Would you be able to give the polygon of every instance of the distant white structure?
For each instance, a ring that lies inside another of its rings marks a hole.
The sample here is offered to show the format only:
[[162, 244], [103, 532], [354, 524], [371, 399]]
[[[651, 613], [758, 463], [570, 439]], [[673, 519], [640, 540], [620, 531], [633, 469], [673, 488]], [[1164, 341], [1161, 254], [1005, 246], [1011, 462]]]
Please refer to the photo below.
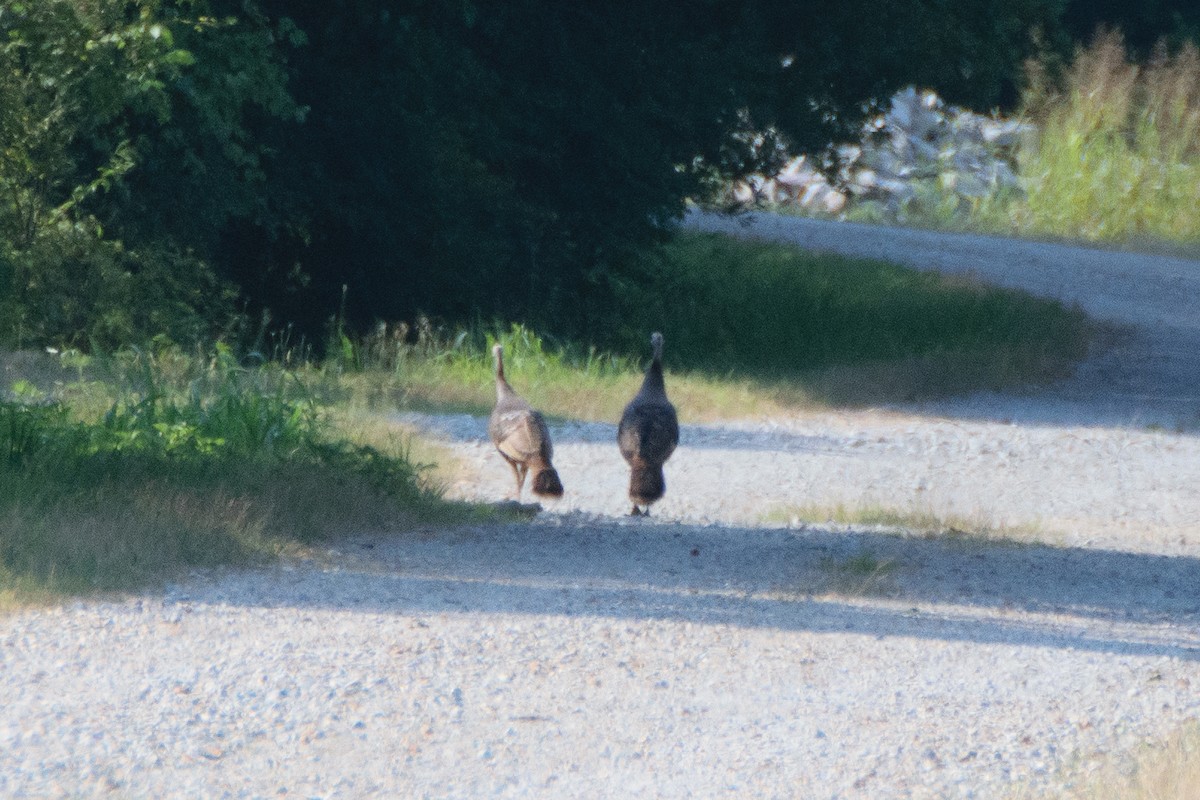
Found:
[[908, 87], [892, 96], [887, 112], [866, 122], [861, 143], [837, 147], [834, 184], [804, 155], [789, 158], [780, 172], [771, 176], [755, 174], [731, 186], [727, 200], [741, 204], [792, 205], [823, 214], [839, 215], [850, 205], [873, 204], [884, 216], [896, 218], [925, 200], [954, 198], [960, 206], [968, 208], [983, 199], [1004, 191], [1021, 191], [1020, 180], [1013, 168], [1019, 140], [1034, 128], [1019, 121], [985, 116], [947, 104], [935, 93]]

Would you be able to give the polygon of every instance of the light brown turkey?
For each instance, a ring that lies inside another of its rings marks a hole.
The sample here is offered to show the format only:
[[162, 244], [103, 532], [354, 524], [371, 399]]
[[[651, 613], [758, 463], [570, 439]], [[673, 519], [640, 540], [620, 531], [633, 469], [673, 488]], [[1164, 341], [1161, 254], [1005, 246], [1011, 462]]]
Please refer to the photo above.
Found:
[[675, 450], [680, 437], [676, 411], [666, 395], [662, 366], [663, 335], [657, 332], [651, 335], [652, 360], [647, 370], [640, 390], [625, 408], [618, 429], [618, 443], [621, 453], [631, 467], [629, 496], [633, 504], [631, 515], [649, 516], [649, 506], [665, 494], [663, 465]]
[[552, 463], [553, 450], [550, 435], [542, 415], [511, 388], [504, 376], [502, 345], [496, 344], [493, 348], [497, 401], [489, 420], [488, 430], [491, 439], [499, 452], [513, 470], [516, 483], [516, 497], [519, 501], [527, 474], [532, 475], [531, 490], [538, 496], [560, 498], [565, 490]]

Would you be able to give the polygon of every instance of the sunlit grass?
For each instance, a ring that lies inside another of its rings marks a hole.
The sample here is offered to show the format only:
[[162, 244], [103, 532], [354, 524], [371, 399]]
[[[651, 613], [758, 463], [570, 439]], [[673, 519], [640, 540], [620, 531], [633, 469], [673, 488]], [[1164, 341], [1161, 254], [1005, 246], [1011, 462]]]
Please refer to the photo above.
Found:
[[[494, 378], [490, 357], [480, 353], [471, 369], [449, 368], [436, 362], [420, 363], [399, 373], [368, 370], [344, 377], [343, 384], [351, 396], [347, 401], [359, 407], [376, 409], [397, 408], [436, 413], [489, 414], [495, 402]], [[505, 365], [508, 379], [521, 395], [551, 417], [590, 420], [615, 420], [641, 384], [642, 372], [633, 366], [623, 373], [597, 376], [575, 373], [567, 366], [555, 364]], [[682, 417], [692, 422], [763, 416], [816, 407], [822, 404], [802, 387], [782, 382], [772, 384], [748, 379], [723, 379], [696, 373], [679, 373], [668, 369], [669, 392]]]
[[1090, 48], [1078, 52], [1061, 88], [1035, 78], [1024, 99], [1028, 114], [1038, 127], [1037, 139], [1020, 149], [1020, 172], [1027, 186], [1027, 202], [1012, 206], [1017, 229], [1033, 233], [1105, 241], [1162, 240], [1176, 242], [1200, 242], [1200, 217], [1194, 212], [1200, 202], [1200, 52], [1189, 43], [1171, 57], [1161, 48], [1148, 65], [1130, 63], [1119, 33], [1100, 34]]
[[[546, 338], [520, 324], [488, 329], [427, 329], [414, 344], [394, 341], [386, 350], [370, 339], [350, 345], [356, 355], [354, 366], [339, 371], [332, 391], [342, 407], [361, 411], [399, 408], [427, 412], [487, 415], [495, 403], [494, 365], [490, 346], [497, 341], [504, 345], [507, 376], [518, 392], [551, 417], [593, 420], [615, 419], [640, 385], [644, 360], [634, 356], [623, 356]], [[683, 373], [669, 369], [672, 399], [685, 416], [695, 421], [779, 413], [786, 410], [817, 405], [817, 399], [793, 382], [771, 383], [744, 377], [710, 375], [696, 371]], [[329, 371], [328, 364], [308, 372], [309, 380], [319, 384]]]
[[397, 335], [385, 329], [361, 342], [344, 342], [346, 367], [338, 378], [348, 401], [367, 408], [393, 407], [486, 414], [495, 401], [490, 344], [504, 343], [509, 381], [533, 404], [551, 415], [583, 419], [615, 419], [640, 382], [651, 330], [665, 333], [669, 391], [683, 418], [694, 421], [770, 415], [800, 409], [906, 401], [1049, 382], [1065, 374], [1085, 353], [1096, 330], [1081, 311], [1019, 292], [991, 287], [969, 279], [918, 272], [884, 263], [808, 253], [784, 245], [741, 241], [716, 235], [688, 234], [648, 258], [646, 286], [627, 290], [622, 309], [601, 343], [588, 345], [545, 337], [521, 325], [447, 329], [424, 322]]
[[813, 525], [866, 526], [960, 542], [1011, 542], [1055, 544], [1058, 537], [1034, 524], [1014, 524], [999, 523], [982, 514], [972, 515], [946, 514], [918, 505], [894, 506], [868, 501], [855, 504], [840, 503], [828, 505], [806, 504], [787, 505], [769, 510], [763, 516], [764, 522], [796, 526]]
[[368, 441], [337, 431], [300, 380], [277, 371], [243, 368], [224, 350], [210, 360], [186, 358], [175, 352], [126, 356], [91, 368], [110, 375], [112, 383], [90, 377], [69, 383], [54, 375], [48, 392], [26, 380], [16, 381], [17, 395], [0, 402], [0, 582], [0, 605], [9, 606], [92, 592], [129, 590], [197, 568], [262, 563], [347, 533], [402, 530], [428, 520], [466, 520], [472, 509], [441, 502], [440, 490], [401, 439]]
[[420, 473], [422, 485], [439, 497], [445, 494], [448, 487], [472, 474], [450, 448], [423, 435], [414, 428], [391, 419], [386, 415], [347, 405], [341, 405], [330, 410], [331, 429], [337, 436], [360, 445], [365, 445], [413, 464]]
[[1100, 763], [1069, 765], [1060, 770], [1055, 783], [1049, 789], [1033, 789], [1027, 786], [1018, 787], [1009, 794], [1010, 800], [1043, 800], [1050, 797], [1059, 800], [1194, 800], [1200, 785], [1200, 727], [1193, 722], [1159, 741], [1147, 743], [1133, 752], [1107, 757]]

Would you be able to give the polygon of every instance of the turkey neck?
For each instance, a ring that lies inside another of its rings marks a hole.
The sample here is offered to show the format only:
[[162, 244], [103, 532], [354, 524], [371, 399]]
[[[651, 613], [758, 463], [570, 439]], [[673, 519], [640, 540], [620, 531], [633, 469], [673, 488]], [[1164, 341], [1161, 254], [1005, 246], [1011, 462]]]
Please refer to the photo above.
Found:
[[495, 356], [496, 366], [495, 373], [497, 401], [504, 401], [512, 398], [515, 394], [507, 382], [504, 373], [502, 352], [496, 351]]
[[507, 383], [502, 375], [498, 375], [496, 382], [496, 394], [498, 403], [511, 400], [515, 397], [515, 393]]
[[663, 370], [660, 358], [655, 357], [646, 371], [640, 394], [651, 395], [656, 394], [665, 396], [665, 385], [663, 375]]

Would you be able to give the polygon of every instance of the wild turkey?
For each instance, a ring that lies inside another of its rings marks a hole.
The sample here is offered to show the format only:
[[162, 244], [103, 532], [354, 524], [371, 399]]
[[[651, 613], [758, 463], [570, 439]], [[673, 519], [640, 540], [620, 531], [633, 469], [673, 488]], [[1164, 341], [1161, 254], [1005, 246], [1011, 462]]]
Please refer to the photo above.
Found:
[[631, 468], [629, 495], [633, 503], [632, 516], [649, 516], [649, 505], [661, 498], [665, 491], [665, 479], [662, 467], [678, 445], [679, 431], [676, 412], [666, 395], [662, 367], [663, 336], [656, 332], [651, 335], [652, 360], [646, 371], [641, 389], [625, 408], [618, 428], [618, 442], [621, 453]]
[[497, 449], [512, 469], [516, 482], [516, 499], [520, 499], [527, 472], [532, 474], [531, 488], [535, 494], [547, 497], [561, 497], [564, 491], [561, 481], [552, 464], [552, 444], [544, 418], [511, 388], [504, 377], [502, 346], [497, 343], [493, 348], [497, 401], [489, 421], [488, 432]]

